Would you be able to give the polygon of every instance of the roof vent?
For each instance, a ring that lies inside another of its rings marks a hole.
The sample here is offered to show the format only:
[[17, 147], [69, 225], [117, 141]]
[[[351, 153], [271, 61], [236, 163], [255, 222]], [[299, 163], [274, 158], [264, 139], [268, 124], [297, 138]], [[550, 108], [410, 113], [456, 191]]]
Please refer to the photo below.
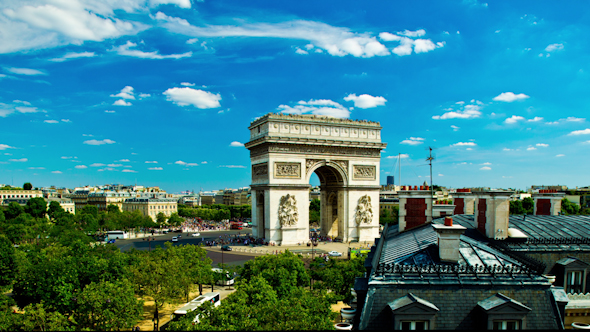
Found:
[[436, 224], [431, 224], [437, 233], [440, 260], [444, 262], [458, 263], [461, 258], [460, 250], [460, 236], [465, 232], [466, 228], [459, 225], [453, 225], [452, 217], [446, 217], [444, 225]]

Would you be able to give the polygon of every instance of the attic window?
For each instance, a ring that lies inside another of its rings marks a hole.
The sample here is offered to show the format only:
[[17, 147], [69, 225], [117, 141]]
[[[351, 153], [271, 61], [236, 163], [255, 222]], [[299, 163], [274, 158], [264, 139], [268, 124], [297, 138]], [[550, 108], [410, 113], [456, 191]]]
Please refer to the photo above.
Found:
[[510, 329], [526, 329], [526, 316], [531, 310], [531, 308], [500, 293], [478, 302], [478, 306], [487, 314], [487, 329], [503, 330]]
[[393, 301], [388, 304], [393, 314], [393, 330], [420, 330], [435, 329], [435, 317], [439, 309], [433, 304], [416, 296], [411, 293]]

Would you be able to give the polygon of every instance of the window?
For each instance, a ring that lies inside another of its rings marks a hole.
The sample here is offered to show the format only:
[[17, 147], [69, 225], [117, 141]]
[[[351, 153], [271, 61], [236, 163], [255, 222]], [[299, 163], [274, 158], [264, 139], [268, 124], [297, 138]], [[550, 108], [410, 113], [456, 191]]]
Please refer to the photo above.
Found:
[[583, 279], [584, 271], [571, 271], [567, 273], [567, 285], [566, 287], [567, 293], [573, 294], [574, 293], [583, 293]]
[[496, 320], [494, 321], [493, 322], [493, 329], [496, 330], [519, 330], [521, 325], [519, 320]]
[[401, 321], [401, 330], [428, 330], [428, 321]]

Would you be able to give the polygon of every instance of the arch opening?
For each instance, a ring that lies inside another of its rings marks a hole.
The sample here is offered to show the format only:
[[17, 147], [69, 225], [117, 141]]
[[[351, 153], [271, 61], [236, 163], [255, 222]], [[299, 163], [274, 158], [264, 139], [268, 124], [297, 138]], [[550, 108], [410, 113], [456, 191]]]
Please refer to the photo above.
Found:
[[319, 181], [319, 187], [320, 191], [319, 196], [320, 203], [319, 220], [312, 220], [312, 214], [318, 214], [312, 209], [317, 208], [317, 204], [310, 200], [310, 228], [319, 228], [313, 226], [319, 226], [320, 229], [319, 234], [316, 232], [310, 232], [310, 239], [317, 235], [323, 238], [329, 238], [333, 240], [343, 238], [345, 233], [344, 226], [344, 195], [343, 191], [346, 180], [341, 171], [334, 166], [323, 163], [312, 171], [317, 177]]

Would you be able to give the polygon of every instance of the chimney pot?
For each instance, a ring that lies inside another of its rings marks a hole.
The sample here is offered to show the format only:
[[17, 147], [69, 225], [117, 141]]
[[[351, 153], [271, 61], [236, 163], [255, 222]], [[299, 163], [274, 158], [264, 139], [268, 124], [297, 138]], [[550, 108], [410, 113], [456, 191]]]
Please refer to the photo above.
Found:
[[453, 226], [453, 221], [452, 217], [448, 216], [444, 218], [446, 219], [445, 220], [444, 222], [445, 226]]

